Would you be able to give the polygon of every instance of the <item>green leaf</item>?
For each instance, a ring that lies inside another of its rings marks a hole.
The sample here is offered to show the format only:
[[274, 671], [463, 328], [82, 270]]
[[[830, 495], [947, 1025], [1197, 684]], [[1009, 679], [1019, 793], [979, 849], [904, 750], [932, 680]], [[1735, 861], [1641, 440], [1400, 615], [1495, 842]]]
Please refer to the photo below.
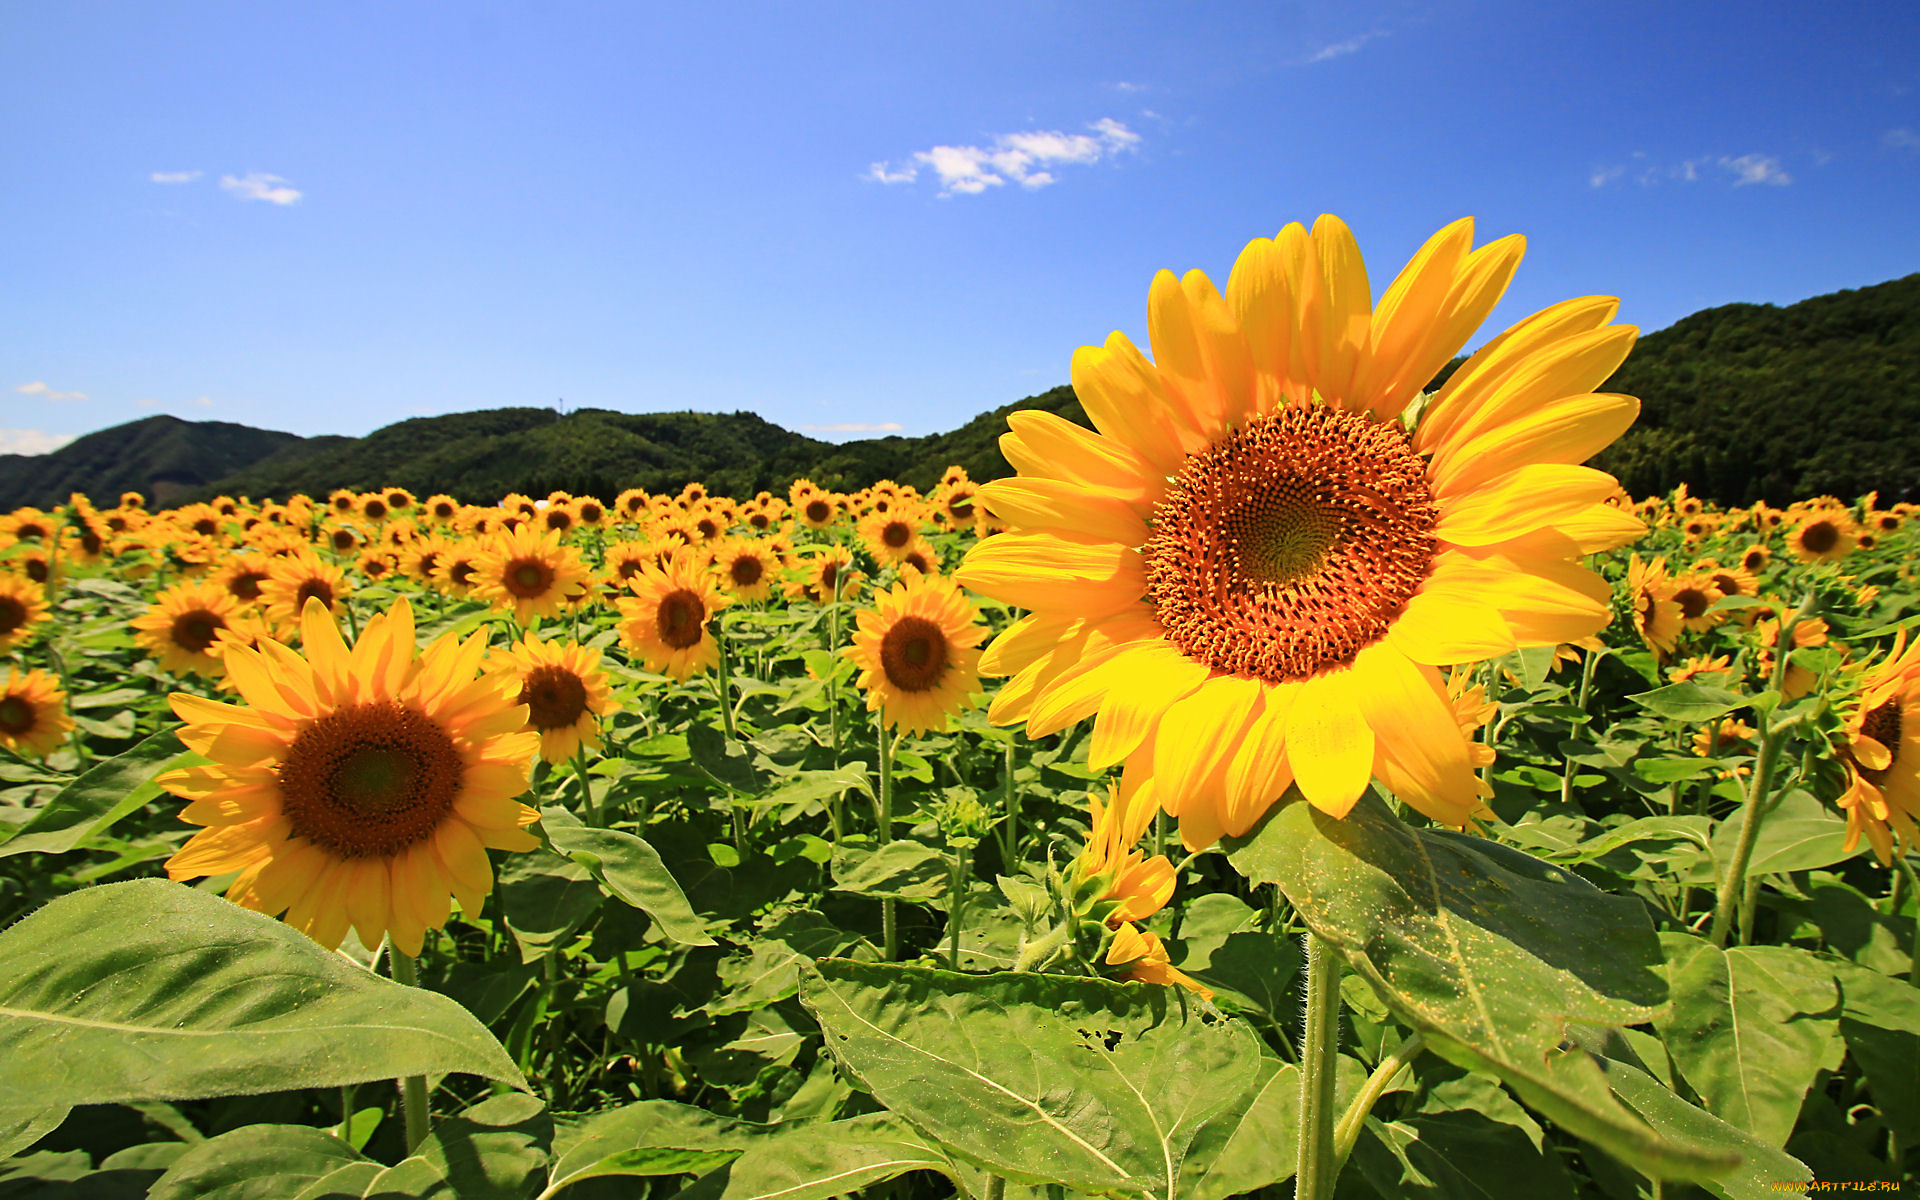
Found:
[[1686, 681], [1627, 696], [1630, 701], [1657, 715], [1690, 724], [1701, 724], [1745, 707], [1751, 703], [1749, 698], [1725, 689]]
[[1920, 990], [1905, 982], [1847, 962], [1829, 961], [1844, 997], [1840, 1029], [1853, 1059], [1866, 1076], [1874, 1100], [1888, 1126], [1898, 1132], [1904, 1145], [1920, 1139]]
[[760, 1009], [794, 995], [798, 989], [800, 967], [816, 958], [831, 956], [856, 956], [861, 948], [861, 935], [843, 929], [818, 912], [810, 910], [790, 910], [771, 917], [754, 938], [746, 955], [729, 958], [719, 966], [720, 993], [706, 1005], [705, 1011], [712, 1017]]
[[0, 1106], [0, 1161], [19, 1154], [50, 1132], [59, 1127], [70, 1111], [70, 1106], [64, 1104], [48, 1105], [34, 1103]]
[[1539, 1126], [1494, 1084], [1485, 1080], [1487, 1108], [1422, 1106], [1422, 1111], [1390, 1122], [1370, 1117], [1355, 1151], [1355, 1164], [1382, 1196], [1455, 1200], [1502, 1200], [1511, 1197], [1546, 1200], [1577, 1195], [1575, 1181], [1548, 1145]]
[[1218, 1116], [1234, 1125], [1270, 1080], [1260, 1042], [1247, 1025], [1205, 1011], [1182, 989], [1025, 973], [977, 976], [906, 966], [829, 960], [803, 973], [801, 999], [822, 1026], [829, 1052], [875, 1099], [954, 1152], [1013, 1182], [1057, 1183], [1079, 1191], [1120, 1196], [1173, 1197], [1210, 1165], [1192, 1156], [1194, 1147], [1220, 1147], [1232, 1136], [1199, 1135]]
[[1640, 900], [1603, 893], [1578, 877], [1517, 850], [1473, 836], [1406, 826], [1370, 792], [1341, 820], [1297, 800], [1275, 808], [1248, 837], [1223, 842], [1233, 864], [1253, 882], [1277, 882], [1308, 926], [1334, 944], [1402, 1021], [1428, 1034], [1432, 1049], [1460, 1065], [1496, 1074], [1548, 1116], [1650, 1174], [1674, 1178], [1697, 1177], [1728, 1165], [1711, 1146], [1677, 1144], [1661, 1137], [1613, 1100], [1591, 1055], [1564, 1042], [1568, 1025], [1625, 1026], [1649, 1021], [1668, 997], [1660, 947]]
[[1216, 893], [1196, 897], [1183, 915], [1173, 965], [1214, 989], [1227, 1008], [1252, 1010], [1279, 1024], [1290, 1020], [1298, 1008], [1298, 989], [1292, 984], [1302, 965], [1299, 949], [1293, 940], [1274, 936], [1259, 927], [1258, 913], [1231, 895]]
[[[1795, 788], [1782, 793], [1763, 815], [1747, 869], [1749, 877], [1812, 869], [1839, 863], [1865, 851], [1865, 845], [1857, 845], [1853, 851], [1846, 850], [1847, 821], [1820, 803], [1809, 791]], [[1731, 862], [1748, 809], [1744, 804], [1717, 825], [1711, 838], [1716, 860], [1723, 865]]]
[[563, 809], [543, 808], [541, 822], [554, 848], [583, 867], [616, 898], [647, 913], [671, 939], [687, 945], [711, 945], [715, 944], [655, 849], [641, 837], [622, 831], [585, 826]]
[[753, 1143], [754, 1131], [740, 1123], [691, 1106], [656, 1099], [598, 1113], [575, 1125], [559, 1127], [554, 1134], [555, 1161], [547, 1185], [547, 1194], [587, 1179], [604, 1176], [654, 1176], [707, 1173], [732, 1160]]
[[547, 1166], [554, 1125], [540, 1099], [526, 1094], [506, 1093], [484, 1100], [455, 1117], [439, 1119], [416, 1152], [446, 1181], [460, 1200], [522, 1200], [538, 1191]]
[[953, 1171], [947, 1158], [916, 1135], [910, 1126], [889, 1112], [824, 1123], [794, 1123], [771, 1127], [735, 1160], [709, 1173], [675, 1194], [675, 1200], [829, 1200], [916, 1170]]
[[465, 1072], [526, 1086], [500, 1046], [473, 1017], [451, 999], [374, 976], [277, 921], [187, 886], [156, 880], [140, 880], [86, 889], [55, 900], [0, 934], [0, 1104], [82, 1104], [239, 1095], [337, 1085], [415, 1074]]
[[365, 1159], [331, 1133], [299, 1125], [254, 1124], [200, 1142], [178, 1158], [149, 1191], [149, 1200], [281, 1200], [301, 1192], [309, 1185], [346, 1167], [378, 1174], [380, 1166]]
[[1201, 1126], [1188, 1149], [1187, 1162], [1206, 1167], [1199, 1180], [1180, 1194], [1195, 1200], [1226, 1200], [1291, 1178], [1297, 1168], [1300, 1083], [1298, 1068], [1264, 1056], [1261, 1061], [1262, 1077], [1239, 1104]]
[[1718, 1176], [1697, 1181], [1702, 1188], [1721, 1200], [1772, 1200], [1782, 1194], [1781, 1185], [1812, 1180], [1812, 1173], [1796, 1159], [1688, 1103], [1642, 1070], [1603, 1057], [1599, 1061], [1613, 1094], [1664, 1136], [1676, 1140], [1722, 1147], [1738, 1157], [1738, 1165]]
[[735, 791], [752, 795], [765, 789], [765, 778], [754, 762], [748, 747], [738, 740], [728, 736], [707, 718], [690, 725], [686, 732], [687, 745], [693, 762], [720, 784]]
[[925, 901], [945, 898], [949, 885], [947, 859], [940, 851], [914, 840], [896, 840], [876, 849], [845, 843], [835, 849], [831, 863], [834, 890], [851, 892], [876, 898], [890, 898], [912, 901]]
[[1673, 998], [1671, 1010], [1655, 1024], [1682, 1075], [1711, 1113], [1769, 1145], [1784, 1146], [1794, 1127], [1806, 1094], [1839, 1031], [1839, 990], [1825, 961], [1803, 950], [1780, 946], [1754, 946], [1720, 950], [1706, 940], [1685, 934], [1665, 933]]
[[533, 852], [508, 856], [498, 867], [498, 894], [505, 922], [517, 945], [523, 963], [532, 963], [562, 944], [600, 908], [606, 898], [590, 871], [569, 858], [553, 853]]
[[155, 733], [119, 755], [95, 765], [58, 792], [29, 822], [12, 829], [10, 837], [0, 826], [0, 858], [21, 853], [66, 853], [160, 795], [163, 789], [152, 780], [185, 751], [172, 729]]

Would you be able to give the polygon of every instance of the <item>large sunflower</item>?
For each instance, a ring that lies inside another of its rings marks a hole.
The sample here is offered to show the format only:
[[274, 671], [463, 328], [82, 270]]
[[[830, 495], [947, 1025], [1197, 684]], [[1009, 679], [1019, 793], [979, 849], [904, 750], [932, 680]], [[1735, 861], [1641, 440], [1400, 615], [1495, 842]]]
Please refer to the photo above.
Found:
[[529, 850], [539, 842], [524, 830], [538, 815], [513, 799], [524, 791], [539, 737], [524, 729], [528, 710], [505, 695], [496, 680], [477, 674], [485, 651], [484, 633], [462, 642], [447, 634], [417, 655], [412, 612], [404, 598], [368, 624], [351, 650], [319, 601], [309, 601], [301, 616], [305, 657], [272, 640], [257, 650], [230, 645], [226, 664], [245, 705], [232, 705], [176, 692], [171, 698], [183, 743], [212, 762], [163, 774], [161, 784], [190, 802], [181, 819], [204, 826], [166, 863], [175, 880], [239, 872], [226, 894], [240, 905], [285, 918], [327, 948], [337, 947], [351, 925], [370, 949], [387, 934], [406, 955], [419, 954], [425, 931], [445, 924], [451, 895], [469, 915], [476, 914], [493, 881], [486, 849]]
[[30, 634], [34, 626], [47, 618], [48, 610], [44, 588], [24, 577], [0, 571], [0, 654], [9, 653]]
[[1895, 837], [1909, 850], [1920, 843], [1920, 733], [1920, 643], [1919, 639], [1903, 650], [1898, 644], [1886, 662], [1865, 679], [1849, 705], [1842, 758], [1848, 771], [1848, 787], [1837, 803], [1848, 817], [1847, 851], [1853, 850], [1864, 833], [1882, 864], [1891, 864]]
[[627, 581], [635, 595], [617, 601], [621, 618], [619, 629], [623, 642], [642, 658], [649, 670], [665, 673], [682, 682], [694, 674], [711, 669], [719, 662], [718, 644], [707, 623], [731, 601], [717, 590], [714, 578], [695, 551], [684, 550], [665, 559], [659, 566], [647, 566]]
[[1841, 509], [1810, 511], [1787, 537], [1788, 549], [1803, 562], [1833, 562], [1845, 557], [1855, 546], [1857, 535], [1850, 517]]
[[478, 556], [472, 578], [474, 596], [489, 601], [496, 609], [510, 611], [523, 627], [535, 617], [554, 618], [562, 615], [563, 605], [585, 593], [589, 573], [575, 548], [562, 545], [558, 532], [544, 532], [531, 524], [491, 538]]
[[851, 645], [841, 652], [861, 669], [857, 684], [866, 694], [868, 711], [880, 711], [886, 724], [913, 734], [945, 729], [948, 717], [968, 705], [978, 688], [980, 645], [987, 632], [974, 605], [952, 581], [941, 576], [910, 574], [888, 591], [876, 595], [874, 609], [859, 611]]
[[526, 638], [507, 651], [488, 656], [487, 669], [528, 712], [526, 728], [540, 735], [540, 756], [549, 763], [567, 762], [582, 745], [595, 751], [601, 747], [597, 720], [621, 709], [611, 697], [599, 650], [565, 642]]
[[224, 675], [223, 657], [225, 648], [221, 633], [234, 626], [243, 605], [222, 583], [187, 581], [162, 590], [144, 614], [131, 622], [136, 642], [159, 660], [162, 667], [176, 675], [193, 674], [216, 680]]
[[0, 745], [15, 753], [45, 758], [64, 743], [75, 726], [66, 706], [66, 695], [55, 676], [38, 669], [26, 671], [8, 670], [0, 676]]
[[982, 668], [1011, 676], [991, 714], [1040, 736], [1095, 715], [1090, 766], [1127, 763], [1121, 789], [1130, 827], [1143, 828], [1155, 804], [1178, 817], [1189, 848], [1247, 831], [1292, 781], [1321, 810], [1343, 816], [1376, 775], [1437, 821], [1461, 826], [1479, 802], [1468, 743], [1447, 705], [1438, 667], [1588, 636], [1606, 624], [1608, 587], [1578, 560], [1638, 536], [1642, 522], [1604, 502], [1618, 486], [1606, 473], [1576, 465], [1616, 438], [1638, 414], [1637, 399], [1589, 392], [1622, 362], [1637, 331], [1609, 324], [1618, 302], [1598, 297], [1566, 301], [1524, 320], [1482, 348], [1412, 415], [1408, 408], [1498, 301], [1523, 250], [1517, 236], [1471, 251], [1472, 221], [1457, 221], [1431, 238], [1375, 305], [1354, 239], [1337, 219], [1323, 216], [1310, 234], [1296, 224], [1246, 247], [1222, 296], [1201, 272], [1155, 277], [1147, 310], [1155, 362], [1118, 334], [1073, 356], [1073, 386], [1098, 433], [1037, 409], [1012, 415], [1000, 446], [1020, 475], [982, 486], [980, 500], [1010, 528], [975, 547], [957, 577], [969, 587], [1032, 612], [995, 641]]

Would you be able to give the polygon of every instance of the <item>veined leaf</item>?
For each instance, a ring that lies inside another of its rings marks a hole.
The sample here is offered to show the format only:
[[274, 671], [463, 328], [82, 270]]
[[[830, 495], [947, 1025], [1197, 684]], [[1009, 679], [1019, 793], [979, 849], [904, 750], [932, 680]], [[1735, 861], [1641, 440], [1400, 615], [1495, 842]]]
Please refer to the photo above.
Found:
[[307, 1187], [348, 1167], [370, 1179], [383, 1170], [329, 1132], [299, 1125], [258, 1124], [245, 1126], [197, 1144], [180, 1156], [149, 1190], [149, 1200], [272, 1200], [310, 1193]]
[[925, 901], [945, 897], [949, 887], [947, 860], [941, 852], [920, 842], [901, 839], [874, 849], [844, 844], [835, 849], [830, 863], [834, 889], [879, 898]]
[[715, 944], [655, 849], [641, 837], [623, 831], [586, 826], [563, 809], [549, 807], [542, 810], [542, 824], [553, 847], [583, 867], [616, 898], [647, 913], [671, 939], [689, 945], [711, 945]]
[[30, 820], [10, 832], [0, 827], [0, 858], [22, 853], [65, 853], [159, 796], [163, 790], [153, 779], [185, 752], [171, 728], [154, 734], [122, 753], [96, 765], [64, 787]]
[[1657, 688], [1650, 691], [1630, 695], [1626, 698], [1657, 715], [1690, 724], [1701, 724], [1747, 706], [1752, 702], [1749, 698], [1725, 689], [1687, 681]]
[[[1847, 822], [1803, 789], [1795, 788], [1780, 794], [1763, 814], [1747, 868], [1749, 877], [1818, 868], [1844, 861], [1866, 851], [1865, 845], [1857, 845], [1852, 852], [1845, 849]], [[1716, 827], [1712, 839], [1715, 856], [1723, 871], [1731, 860], [1748, 811], [1743, 804]]]
[[676, 1200], [829, 1200], [916, 1170], [934, 1170], [951, 1175], [953, 1167], [945, 1155], [927, 1144], [903, 1121], [889, 1112], [824, 1123], [796, 1122], [769, 1127], [739, 1157], [704, 1176], [674, 1195]]
[[1904, 1143], [1920, 1136], [1920, 990], [1905, 982], [1849, 962], [1829, 961], [1844, 996], [1840, 1028], [1853, 1057], [1867, 1078], [1875, 1103], [1888, 1125], [1898, 1131]]
[[1642, 1070], [1604, 1057], [1599, 1061], [1613, 1094], [1664, 1136], [1676, 1140], [1723, 1147], [1739, 1158], [1737, 1166], [1714, 1177], [1699, 1179], [1699, 1186], [1720, 1200], [1769, 1200], [1782, 1194], [1782, 1185], [1811, 1181], [1813, 1173], [1796, 1159], [1688, 1103]]
[[196, 889], [165, 881], [141, 880], [86, 889], [55, 900], [0, 934], [0, 1105], [111, 1103], [251, 1094], [302, 1087], [326, 1087], [413, 1074], [467, 1072], [526, 1086], [502, 1048], [471, 1015], [449, 998], [397, 984], [356, 967], [283, 924]]

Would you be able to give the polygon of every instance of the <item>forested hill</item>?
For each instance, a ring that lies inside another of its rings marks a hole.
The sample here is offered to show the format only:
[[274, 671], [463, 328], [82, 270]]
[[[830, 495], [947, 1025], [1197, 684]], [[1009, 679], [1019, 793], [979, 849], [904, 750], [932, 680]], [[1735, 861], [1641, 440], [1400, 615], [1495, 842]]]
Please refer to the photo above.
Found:
[[[1038, 407], [1087, 423], [1071, 388], [1062, 386], [983, 414], [950, 433], [827, 443], [784, 429], [750, 413], [626, 413], [508, 408], [402, 421], [361, 438], [304, 438], [228, 424], [155, 417], [88, 435], [49, 455], [0, 457], [0, 512], [22, 504], [53, 505], [77, 489], [108, 503], [125, 490], [139, 490], [163, 505], [223, 493], [264, 498], [394, 485], [486, 503], [514, 491], [542, 495], [555, 489], [611, 497], [629, 486], [671, 491], [696, 478], [720, 494], [783, 491], [796, 476], [848, 491], [887, 477], [927, 490], [948, 463], [960, 463], [979, 481], [1010, 472], [996, 445], [1010, 411]], [[1879, 490], [1884, 501], [1920, 498], [1920, 273], [1873, 286], [1816, 297], [1787, 307], [1737, 304], [1705, 310], [1642, 338], [1627, 362], [1600, 390], [1635, 394], [1645, 402], [1639, 423], [1597, 460], [1638, 496], [1667, 491], [1683, 480], [1695, 492], [1730, 505]]]

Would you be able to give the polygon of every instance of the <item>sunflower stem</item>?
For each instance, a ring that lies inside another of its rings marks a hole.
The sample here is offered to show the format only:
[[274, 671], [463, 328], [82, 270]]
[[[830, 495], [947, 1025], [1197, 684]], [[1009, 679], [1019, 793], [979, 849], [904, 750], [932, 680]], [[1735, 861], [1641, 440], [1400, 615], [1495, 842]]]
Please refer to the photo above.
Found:
[[[878, 846], [883, 848], [892, 841], [893, 821], [893, 784], [892, 780], [893, 738], [887, 724], [883, 705], [875, 712], [875, 726], [878, 746], [877, 757], [879, 784], [877, 804], [879, 821]], [[883, 941], [885, 961], [896, 961], [898, 957], [897, 901], [886, 897], [882, 902]]]
[[351, 1146], [353, 1104], [355, 1084], [344, 1084], [339, 1088], [342, 1111], [338, 1135], [341, 1141]]
[[603, 814], [592, 793], [585, 756], [585, 746], [584, 741], [577, 745], [572, 760], [572, 765], [582, 791], [583, 807], [588, 815], [588, 823], [597, 827], [604, 827]]
[[1019, 838], [1020, 800], [1015, 784], [1015, 746], [1010, 738], [1004, 745], [1003, 760], [1003, 778], [1005, 821], [1003, 843], [1003, 872], [1010, 875], [1014, 872], [1020, 843]]
[[738, 740], [730, 698], [730, 652], [725, 630], [725, 612], [715, 613], [715, 631], [719, 654], [716, 681], [717, 695], [726, 737], [730, 742]]
[[[1895, 855], [1894, 862], [1899, 872], [1895, 880], [1904, 879], [1908, 894], [1920, 901], [1920, 877], [1916, 876], [1915, 869], [1906, 854], [1902, 852]], [[1910, 962], [1909, 982], [1920, 988], [1920, 904], [1916, 904], [1914, 952]], [[1897, 899], [1891, 906], [1892, 911], [1890, 915], [1897, 916], [1900, 905]], [[1899, 889], [1895, 887], [1894, 894], [1898, 895]]]
[[1331, 1195], [1340, 1164], [1335, 1154], [1333, 1130], [1334, 1087], [1337, 1070], [1342, 965], [1337, 949], [1310, 929], [1305, 933], [1307, 976], [1303, 1042], [1300, 1065], [1302, 1083], [1295, 1200], [1327, 1200]]
[[[406, 1151], [410, 1156], [426, 1138], [429, 1128], [428, 1094], [424, 1075], [411, 1075], [399, 1080], [405, 1128]], [[388, 945], [390, 971], [395, 982], [408, 987], [419, 987], [415, 959], [406, 954], [390, 941]]]
[[[1606, 650], [1585, 650], [1582, 663], [1582, 676], [1577, 697], [1576, 706], [1585, 714], [1589, 702], [1594, 676], [1600, 659], [1605, 656]], [[1563, 754], [1563, 766], [1561, 786], [1561, 805], [1571, 805], [1573, 780], [1575, 773], [1570, 751]]]
[[1421, 1033], [1415, 1032], [1407, 1037], [1395, 1050], [1381, 1061], [1349, 1104], [1335, 1128], [1333, 1136], [1333, 1152], [1336, 1172], [1342, 1167], [1350, 1156], [1366, 1118], [1393, 1080], [1424, 1051], [1426, 1044]]

